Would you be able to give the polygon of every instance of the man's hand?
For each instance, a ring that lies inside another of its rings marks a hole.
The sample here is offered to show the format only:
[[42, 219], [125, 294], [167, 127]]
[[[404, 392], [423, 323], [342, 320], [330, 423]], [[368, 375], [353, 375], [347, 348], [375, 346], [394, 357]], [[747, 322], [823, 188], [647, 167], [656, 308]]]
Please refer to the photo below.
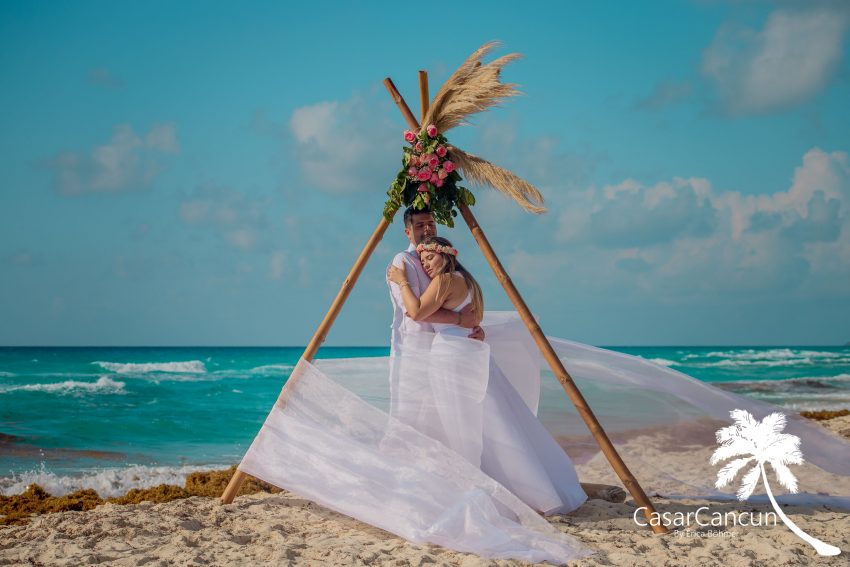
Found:
[[485, 337], [485, 334], [483, 330], [480, 326], [475, 326], [472, 330], [468, 337], [476, 340], [483, 341]]
[[475, 312], [473, 305], [469, 304], [465, 308], [461, 310], [460, 326], [471, 329], [471, 333], [467, 337], [477, 340], [483, 341], [485, 337], [485, 334], [483, 330], [478, 324], [481, 318], [479, 314]]
[[480, 316], [475, 312], [473, 304], [471, 303], [464, 307], [460, 312], [460, 318], [458, 325], [462, 327], [471, 329], [477, 326], [480, 321]]

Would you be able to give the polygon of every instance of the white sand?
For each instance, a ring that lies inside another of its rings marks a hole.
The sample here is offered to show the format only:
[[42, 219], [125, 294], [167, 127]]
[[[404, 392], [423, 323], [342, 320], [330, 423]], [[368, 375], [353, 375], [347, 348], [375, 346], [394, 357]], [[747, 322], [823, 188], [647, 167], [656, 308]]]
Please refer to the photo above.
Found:
[[[241, 497], [226, 507], [213, 498], [194, 497], [162, 504], [143, 503], [129, 506], [105, 505], [88, 512], [63, 512], [35, 518], [29, 525], [0, 528], [0, 565], [39, 565], [52, 566], [102, 564], [121, 566], [264, 565], [522, 565], [515, 561], [494, 561], [433, 546], [414, 545], [381, 530], [336, 513], [286, 492], [277, 495], [259, 494]], [[598, 550], [597, 554], [579, 562], [575, 565], [724, 565], [735, 566], [778, 565], [850, 565], [850, 513], [798, 507], [784, 509], [805, 532], [848, 551], [839, 557], [821, 558], [780, 522], [775, 526], [730, 528], [728, 537], [700, 537], [678, 534], [656, 535], [632, 522], [633, 504], [630, 499], [620, 505], [593, 499], [572, 514], [550, 518], [553, 524]], [[701, 504], [710, 505], [712, 511], [770, 510], [770, 507], [696, 501], [670, 501], [654, 499], [658, 511], [694, 511]]]

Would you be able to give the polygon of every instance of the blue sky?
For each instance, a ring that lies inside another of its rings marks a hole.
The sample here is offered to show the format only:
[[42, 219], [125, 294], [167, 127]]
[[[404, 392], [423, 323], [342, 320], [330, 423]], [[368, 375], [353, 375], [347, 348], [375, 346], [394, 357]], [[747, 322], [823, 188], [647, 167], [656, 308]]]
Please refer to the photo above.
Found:
[[[534, 217], [488, 189], [477, 188], [476, 216], [547, 333], [599, 345], [842, 344], [850, 339], [850, 72], [848, 61], [850, 10], [841, 2], [470, 2], [453, 12], [396, 3], [5, 2], [0, 12], [0, 345], [303, 345], [308, 340], [381, 214], [386, 189], [398, 168], [404, 123], [380, 83], [390, 75], [413, 108], [417, 107], [416, 70], [429, 70], [432, 92], [477, 46], [494, 39], [504, 42], [497, 54], [523, 53], [503, 74], [525, 94], [448, 134], [453, 143], [500, 164], [537, 185], [546, 197], [549, 213]], [[391, 312], [383, 275], [385, 263], [405, 245], [400, 218], [389, 229], [327, 341], [337, 345], [387, 345]], [[464, 226], [444, 231], [482, 284], [488, 309], [509, 309], [509, 303]]]

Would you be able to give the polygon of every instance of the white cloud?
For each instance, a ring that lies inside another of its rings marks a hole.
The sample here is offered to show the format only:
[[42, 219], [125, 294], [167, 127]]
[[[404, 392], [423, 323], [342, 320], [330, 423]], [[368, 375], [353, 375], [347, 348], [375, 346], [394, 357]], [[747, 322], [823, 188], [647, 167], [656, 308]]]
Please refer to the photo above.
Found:
[[842, 55], [842, 45], [850, 20], [847, 9], [842, 6], [836, 9], [820, 8], [803, 11], [777, 10], [770, 14], [762, 30], [758, 31], [732, 24], [723, 25], [703, 54], [702, 73], [713, 81], [726, 108], [731, 113], [757, 113], [786, 108], [804, 101], [822, 91], [834, 76]]
[[105, 67], [98, 67], [89, 70], [87, 78], [90, 84], [113, 89], [118, 89], [123, 87], [124, 85], [123, 81], [112, 73], [111, 70]]
[[147, 187], [166, 167], [166, 156], [176, 154], [180, 151], [174, 124], [154, 124], [144, 137], [138, 136], [128, 124], [122, 124], [115, 127], [112, 139], [108, 143], [92, 148], [87, 155], [72, 151], [61, 152], [47, 164], [55, 173], [55, 187], [60, 194], [73, 195], [94, 192], [116, 192]]
[[670, 182], [662, 182], [646, 189], [632, 179], [615, 186], [605, 186], [601, 192], [601, 199], [597, 199], [589, 214], [586, 233], [581, 236], [601, 246], [619, 248], [626, 247], [650, 245], [669, 241], [675, 238], [704, 236], [712, 233], [717, 223], [716, 212], [709, 200], [706, 189], [707, 180], [675, 178]]
[[[827, 152], [815, 147], [804, 154], [788, 189], [766, 194], [743, 194], [737, 191], [717, 191], [707, 179], [681, 178], [646, 186], [630, 178], [618, 184], [568, 194], [556, 204], [559, 214], [552, 239], [560, 244], [557, 248], [519, 247], [508, 259], [512, 271], [522, 282], [542, 289], [569, 273], [570, 289], [592, 295], [640, 291], [671, 299], [699, 299], [715, 294], [790, 293], [797, 288], [847, 294], [850, 277], [850, 156], [844, 152]], [[537, 242], [547, 242], [547, 236], [538, 234]]]
[[299, 108], [293, 112], [290, 122], [290, 127], [298, 142], [304, 144], [315, 142], [323, 146], [332, 144], [334, 136], [333, 129], [337, 120], [335, 115], [339, 106], [338, 102], [333, 101], [329, 102], [322, 102], [312, 105]]
[[13, 254], [8, 257], [9, 262], [16, 265], [23, 266], [28, 266], [33, 264], [33, 255], [28, 251], [22, 250]]
[[225, 232], [225, 240], [235, 247], [247, 250], [252, 249], [256, 243], [257, 239], [256, 232], [250, 228], [239, 228]]
[[657, 111], [669, 106], [686, 101], [692, 96], [693, 89], [690, 80], [684, 80], [679, 82], [667, 79], [669, 80], [663, 80], [656, 84], [651, 93], [644, 98], [635, 103], [634, 107], [640, 110]]
[[243, 250], [254, 250], [261, 240], [263, 230], [267, 225], [265, 212], [271, 201], [268, 197], [255, 198], [241, 192], [222, 187], [210, 185], [202, 185], [182, 202], [180, 208], [180, 216], [183, 222], [189, 225], [204, 227], [214, 230], [231, 247]]
[[[795, 169], [792, 185], [787, 191], [758, 195], [742, 195], [736, 191], [716, 196], [717, 206], [727, 208], [730, 212], [732, 238], [739, 239], [746, 230], [755, 232], [772, 229], [780, 229], [786, 232], [797, 230], [800, 224], [826, 221], [830, 214], [824, 207], [837, 211], [842, 207], [844, 216], [850, 203], [850, 163], [846, 152], [829, 153], [814, 147], [803, 156], [803, 163]], [[839, 217], [835, 216], [832, 221], [837, 224]]]
[[393, 169], [396, 165], [400, 166], [403, 125], [402, 119], [395, 117], [389, 104], [355, 95], [346, 101], [325, 101], [296, 109], [290, 119], [289, 126], [295, 140], [296, 158], [305, 180], [319, 189], [338, 194], [362, 191], [375, 191], [377, 187], [388, 186], [394, 174]]
[[269, 278], [275, 280], [280, 280], [283, 276], [285, 272], [288, 253], [282, 250], [276, 250], [272, 255], [269, 262]]

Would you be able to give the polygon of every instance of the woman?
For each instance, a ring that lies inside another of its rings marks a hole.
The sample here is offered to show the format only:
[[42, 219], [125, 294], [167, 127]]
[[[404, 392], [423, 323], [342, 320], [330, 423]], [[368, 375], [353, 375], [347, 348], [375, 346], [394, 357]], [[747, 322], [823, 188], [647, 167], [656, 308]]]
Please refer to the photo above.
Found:
[[[537, 511], [546, 515], [567, 513], [574, 510], [587, 500], [571, 460], [536, 417], [524, 398], [505, 376], [494, 357], [488, 356], [486, 362], [487, 374], [483, 376], [484, 396], [479, 402], [474, 395], [454, 395], [458, 385], [446, 381], [466, 384], [478, 374], [473, 368], [466, 372], [455, 367], [433, 368], [463, 357], [479, 360], [481, 347], [476, 341], [466, 338], [467, 330], [456, 325], [434, 324], [437, 337], [430, 350], [429, 373], [412, 376], [408, 380], [429, 380], [435, 393], [437, 411], [432, 413], [418, 412], [419, 420], [401, 419], [454, 449]], [[408, 285], [404, 268], [389, 267], [389, 279], [400, 286], [407, 315], [415, 320], [424, 319], [441, 308], [459, 311], [472, 302], [476, 313], [484, 313], [481, 288], [474, 278], [457, 260], [457, 251], [447, 239], [430, 235], [416, 247], [424, 269], [432, 280], [420, 298], [415, 296]], [[539, 381], [539, 369], [532, 366], [524, 371], [531, 380]], [[441, 421], [446, 427], [435, 429], [435, 421]]]

